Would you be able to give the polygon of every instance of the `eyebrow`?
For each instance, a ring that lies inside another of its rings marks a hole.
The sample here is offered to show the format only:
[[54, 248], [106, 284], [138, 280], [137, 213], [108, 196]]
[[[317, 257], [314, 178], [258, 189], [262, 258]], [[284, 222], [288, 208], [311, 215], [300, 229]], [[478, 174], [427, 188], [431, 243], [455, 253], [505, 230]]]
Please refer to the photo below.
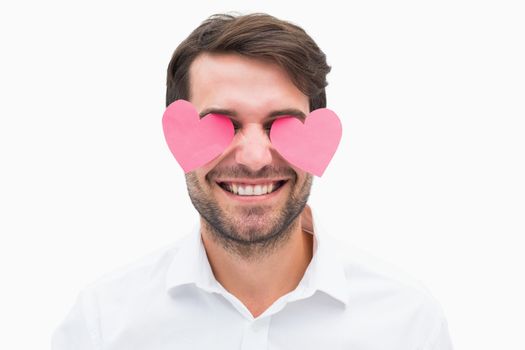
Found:
[[[270, 120], [275, 119], [280, 116], [293, 116], [298, 118], [302, 121], [306, 120], [306, 116], [301, 110], [293, 108], [285, 108], [287, 109], [278, 110], [270, 112], [265, 119]], [[238, 118], [238, 113], [233, 110], [217, 108], [208, 108], [203, 110], [203, 111], [199, 113], [200, 119], [209, 114], [217, 114], [226, 115], [234, 118]]]

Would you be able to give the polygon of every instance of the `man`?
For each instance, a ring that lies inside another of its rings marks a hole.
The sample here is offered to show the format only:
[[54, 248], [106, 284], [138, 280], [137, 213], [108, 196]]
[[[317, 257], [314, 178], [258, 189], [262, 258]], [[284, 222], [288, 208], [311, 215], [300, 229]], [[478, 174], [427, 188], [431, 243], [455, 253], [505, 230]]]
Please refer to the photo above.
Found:
[[235, 128], [231, 141], [217, 157], [186, 174], [188, 193], [200, 216], [200, 223], [195, 232], [173, 246], [130, 267], [98, 281], [81, 293], [76, 305], [53, 337], [53, 349], [155, 350], [174, 349], [337, 349], [439, 350], [451, 349], [446, 322], [438, 304], [422, 287], [361, 253], [340, 247], [330, 237], [314, 228], [311, 209], [306, 205], [312, 183], [312, 174], [288, 162], [277, 149], [269, 135], [275, 120], [291, 116], [303, 120], [313, 111], [326, 106], [326, 76], [330, 69], [323, 53], [308, 35], [299, 27], [267, 15], [256, 14], [236, 17], [227, 15], [212, 16], [194, 31], [175, 51], [168, 69], [167, 106], [178, 100], [189, 100], [203, 119], [210, 115], [227, 116]]

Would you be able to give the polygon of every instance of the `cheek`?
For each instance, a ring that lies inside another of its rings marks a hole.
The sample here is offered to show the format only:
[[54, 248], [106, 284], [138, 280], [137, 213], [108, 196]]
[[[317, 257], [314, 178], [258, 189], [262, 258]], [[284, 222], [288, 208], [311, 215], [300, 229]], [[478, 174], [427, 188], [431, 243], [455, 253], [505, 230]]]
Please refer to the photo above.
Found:
[[298, 168], [294, 166], [288, 162], [286, 162], [287, 166], [289, 167], [295, 172], [296, 176], [296, 182], [301, 183], [299, 182], [304, 182], [304, 181], [307, 177], [309, 174], [299, 168]]
[[312, 183], [313, 181], [313, 175], [312, 175], [308, 173], [302, 172], [298, 177], [296, 185], [296, 192], [299, 194], [307, 191], [310, 192]]
[[198, 181], [193, 171], [189, 173], [185, 174], [187, 190], [190, 197], [191, 198], [200, 192], [202, 192], [198, 189], [200, 188]]
[[200, 171], [200, 167], [199, 170], [196, 170], [186, 174], [186, 181], [188, 189], [188, 190], [194, 193], [201, 193], [205, 191], [209, 188], [209, 186], [206, 179], [204, 178], [204, 174]]

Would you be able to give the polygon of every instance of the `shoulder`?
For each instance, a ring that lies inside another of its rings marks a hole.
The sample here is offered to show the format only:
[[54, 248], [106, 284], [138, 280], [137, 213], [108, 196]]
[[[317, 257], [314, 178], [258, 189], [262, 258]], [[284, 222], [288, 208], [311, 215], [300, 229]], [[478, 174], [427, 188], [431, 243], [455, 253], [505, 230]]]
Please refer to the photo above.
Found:
[[339, 240], [331, 236], [323, 236], [323, 242], [336, 258], [342, 265], [344, 269], [346, 278], [349, 283], [368, 283], [373, 284], [394, 288], [407, 289], [419, 293], [430, 296], [428, 289], [423, 284], [423, 283], [393, 264], [385, 261], [359, 248]]
[[129, 300], [146, 293], [158, 292], [163, 289], [166, 273], [173, 259], [185, 241], [189, 239], [189, 234], [180, 239], [174, 243], [158, 249], [140, 258], [135, 261], [107, 273], [89, 284], [81, 291], [81, 295], [88, 296], [95, 299], [100, 303], [110, 303], [119, 304], [125, 300]]
[[445, 319], [440, 304], [423, 283], [396, 266], [380, 259], [360, 249], [329, 236], [323, 238], [327, 243], [328, 248], [342, 267], [350, 303], [359, 308], [375, 309], [386, 311], [427, 324], [432, 328]]
[[133, 262], [106, 274], [88, 285], [81, 290], [73, 307], [65, 319], [55, 331], [53, 335], [53, 349], [97, 349], [102, 348], [103, 334], [110, 335], [118, 334], [118, 327], [123, 327], [140, 318], [135, 317], [137, 312], [143, 314], [151, 304], [152, 300], [161, 300], [165, 284], [165, 275], [174, 257], [183, 243], [190, 236], [186, 236], [175, 243], [157, 250]]
[[[423, 283], [393, 265], [373, 256], [362, 250], [339, 241], [331, 237], [323, 237], [323, 243], [327, 242], [327, 248], [343, 271], [342, 276], [347, 302], [348, 317], [353, 320], [359, 320], [357, 327], [363, 327], [363, 333], [367, 330], [367, 325], [371, 325], [387, 339], [397, 339], [401, 333], [407, 335], [416, 344], [427, 344], [424, 349], [430, 348], [451, 349], [446, 320], [440, 304], [433, 296]], [[444, 344], [440, 347], [436, 347], [432, 344]]]

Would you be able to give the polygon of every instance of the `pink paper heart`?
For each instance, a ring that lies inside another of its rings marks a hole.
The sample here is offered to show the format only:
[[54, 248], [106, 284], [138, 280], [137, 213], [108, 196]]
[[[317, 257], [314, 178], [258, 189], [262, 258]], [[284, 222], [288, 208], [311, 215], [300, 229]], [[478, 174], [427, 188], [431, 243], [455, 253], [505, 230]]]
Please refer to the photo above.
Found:
[[334, 112], [325, 108], [321, 108], [310, 113], [303, 124], [299, 119], [292, 117], [286, 117], [275, 120], [272, 125], [270, 133], [270, 138], [273, 145], [276, 149], [287, 161], [303, 170], [321, 177], [336, 151], [342, 135], [342, 126], [340, 120]]
[[234, 128], [230, 119], [225, 116], [213, 114], [209, 114], [201, 119], [197, 111], [190, 102], [183, 100], [177, 100], [169, 105], [164, 113], [162, 120], [164, 135], [169, 148], [177, 161], [186, 173], [206, 164], [221, 154], [230, 144], [234, 136]]

